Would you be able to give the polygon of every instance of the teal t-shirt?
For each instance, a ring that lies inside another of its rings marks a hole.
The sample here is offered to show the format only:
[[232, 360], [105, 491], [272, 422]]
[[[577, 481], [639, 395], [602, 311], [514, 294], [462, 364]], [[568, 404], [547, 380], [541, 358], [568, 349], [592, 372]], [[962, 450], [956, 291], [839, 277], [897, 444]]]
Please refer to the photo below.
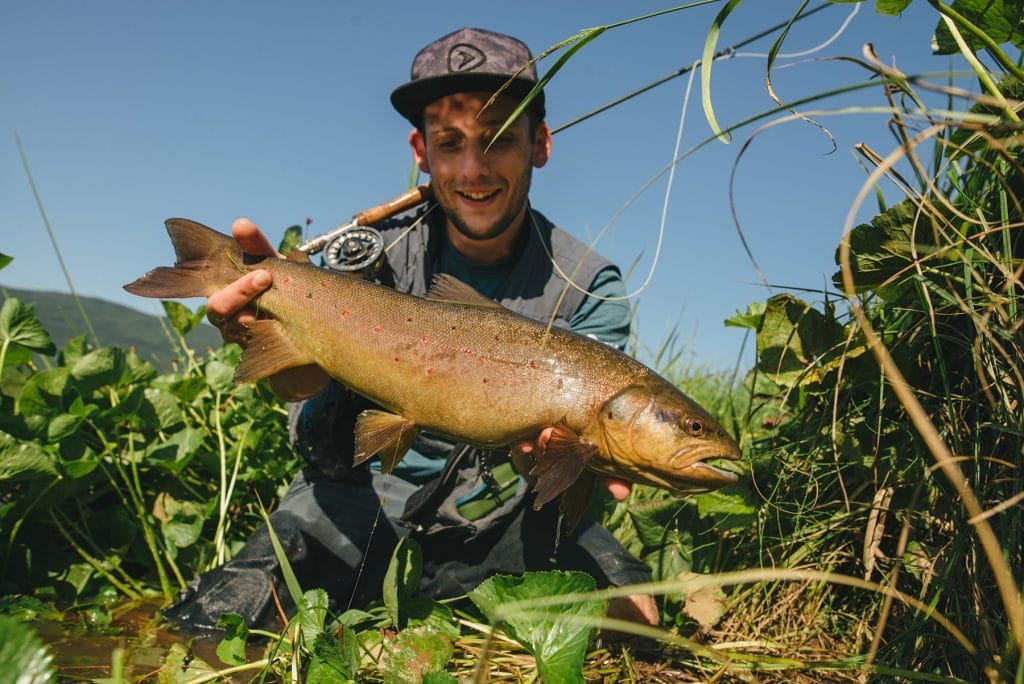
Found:
[[[621, 349], [625, 347], [629, 335], [631, 312], [626, 300], [624, 283], [617, 269], [610, 266], [599, 271], [588, 289], [592, 295], [586, 298], [570, 320], [570, 330]], [[435, 272], [449, 274], [471, 286], [486, 297], [493, 298], [515, 265], [512, 259], [494, 264], [480, 265], [466, 259], [445, 239]], [[408, 481], [422, 483], [436, 477], [442, 470], [452, 443], [443, 438], [421, 433], [414, 445], [392, 472]], [[371, 467], [379, 469], [379, 460], [373, 460]]]

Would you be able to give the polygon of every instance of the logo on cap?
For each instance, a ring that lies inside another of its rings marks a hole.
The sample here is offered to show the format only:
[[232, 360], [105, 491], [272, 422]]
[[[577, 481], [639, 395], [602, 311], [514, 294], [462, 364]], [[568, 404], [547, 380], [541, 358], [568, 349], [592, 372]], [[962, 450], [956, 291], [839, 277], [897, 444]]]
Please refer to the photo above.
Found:
[[450, 73], [455, 73], [476, 70], [486, 62], [486, 55], [478, 48], [472, 45], [461, 43], [455, 45], [449, 50], [448, 57], [448, 69]]

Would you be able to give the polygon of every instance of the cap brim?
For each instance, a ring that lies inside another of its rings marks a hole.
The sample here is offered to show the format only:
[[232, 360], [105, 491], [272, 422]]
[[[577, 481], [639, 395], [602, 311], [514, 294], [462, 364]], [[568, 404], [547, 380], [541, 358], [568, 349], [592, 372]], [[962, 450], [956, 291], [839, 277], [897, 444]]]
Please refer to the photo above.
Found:
[[[391, 93], [391, 102], [396, 110], [415, 125], [419, 125], [423, 110], [431, 102], [451, 94], [461, 92], [497, 92], [508, 80], [507, 76], [495, 74], [477, 73], [463, 73], [423, 78], [401, 85]], [[521, 101], [536, 85], [534, 81], [523, 79], [514, 79], [501, 94]], [[542, 107], [544, 103], [544, 94], [542, 90], [533, 101]]]

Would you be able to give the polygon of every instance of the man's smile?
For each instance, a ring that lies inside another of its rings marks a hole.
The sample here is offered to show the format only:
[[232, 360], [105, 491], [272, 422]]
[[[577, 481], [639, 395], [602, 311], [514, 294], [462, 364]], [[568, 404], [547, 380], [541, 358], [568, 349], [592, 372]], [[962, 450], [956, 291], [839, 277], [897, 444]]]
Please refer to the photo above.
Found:
[[464, 190], [456, 190], [457, 194], [464, 198], [473, 202], [484, 202], [496, 196], [501, 190], [476, 191]]

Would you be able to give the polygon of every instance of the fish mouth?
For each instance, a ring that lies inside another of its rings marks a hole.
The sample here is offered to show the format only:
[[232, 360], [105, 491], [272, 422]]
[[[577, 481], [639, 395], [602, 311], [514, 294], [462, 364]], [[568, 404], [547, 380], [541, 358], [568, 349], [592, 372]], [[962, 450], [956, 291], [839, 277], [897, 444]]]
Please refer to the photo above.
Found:
[[[667, 484], [677, 491], [688, 493], [696, 493], [709, 491], [736, 483], [739, 478], [737, 474], [710, 464], [708, 460], [726, 460], [735, 461], [742, 458], [737, 451], [698, 458], [680, 468], [673, 468], [671, 473], [665, 473]], [[677, 453], [672, 459], [680, 457], [682, 453]]]

